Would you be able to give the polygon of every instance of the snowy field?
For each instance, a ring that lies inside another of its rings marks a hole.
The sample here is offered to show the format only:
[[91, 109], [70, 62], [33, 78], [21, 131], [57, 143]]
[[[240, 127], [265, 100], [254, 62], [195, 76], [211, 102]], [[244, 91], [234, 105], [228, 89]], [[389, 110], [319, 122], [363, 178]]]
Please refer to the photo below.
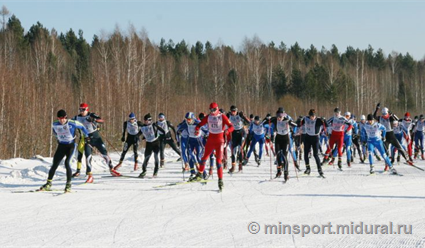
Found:
[[[222, 193], [218, 193], [217, 176], [205, 185], [194, 183], [160, 188], [156, 186], [182, 181], [181, 162], [166, 163], [165, 168], [160, 170], [158, 178], [151, 179], [153, 171], [153, 157], [149, 165], [147, 179], [111, 177], [99, 156], [95, 156], [95, 184], [86, 185], [83, 175], [73, 181], [72, 193], [62, 194], [65, 183], [65, 170], [63, 165], [59, 167], [53, 182], [53, 189], [59, 191], [28, 193], [12, 193], [36, 189], [45, 183], [52, 159], [39, 157], [29, 160], [18, 158], [0, 161], [0, 247], [206, 247], [425, 247], [425, 173], [402, 163], [395, 166], [403, 176], [383, 174], [383, 161], [376, 164], [377, 176], [369, 176], [369, 165], [357, 163], [341, 172], [330, 166], [324, 168], [326, 179], [317, 178], [317, 168], [312, 165], [312, 175], [308, 177], [299, 175], [297, 179], [293, 166], [290, 167], [290, 180], [284, 185], [281, 178], [270, 182], [270, 157], [264, 156], [261, 167], [256, 167], [252, 158], [242, 173], [230, 175], [225, 172], [224, 181], [225, 187]], [[362, 234], [350, 233], [328, 234], [329, 229], [321, 225], [332, 225], [332, 231], [336, 233], [337, 225], [346, 225], [351, 228], [361, 224], [366, 225], [382, 225], [377, 227], [378, 234]], [[120, 171], [124, 174], [137, 176], [141, 171], [134, 172], [130, 153]], [[390, 226], [390, 221], [393, 226], [393, 234], [383, 234], [382, 224]], [[394, 234], [398, 225], [407, 225], [405, 231], [412, 234]], [[282, 225], [291, 225], [292, 234], [282, 232]], [[168, 161], [175, 161], [176, 155], [168, 150]], [[111, 154], [115, 166], [119, 158], [119, 154]], [[425, 168], [425, 161], [416, 161], [418, 167]], [[296, 225], [304, 231], [296, 233]], [[303, 161], [300, 168], [305, 168]]]

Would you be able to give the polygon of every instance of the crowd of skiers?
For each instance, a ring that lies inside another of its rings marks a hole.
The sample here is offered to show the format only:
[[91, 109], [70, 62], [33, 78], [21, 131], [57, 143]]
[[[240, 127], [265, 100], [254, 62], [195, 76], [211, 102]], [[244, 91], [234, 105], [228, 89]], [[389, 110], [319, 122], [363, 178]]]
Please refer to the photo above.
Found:
[[[71, 191], [71, 178], [80, 176], [83, 156], [85, 156], [87, 178], [86, 183], [93, 183], [92, 166], [92, 151], [95, 146], [110, 169], [111, 176], [122, 176], [117, 170], [121, 167], [127, 151], [133, 146], [134, 156], [134, 171], [138, 170], [138, 147], [141, 137], [146, 141], [146, 146], [140, 179], [146, 176], [149, 159], [154, 154], [154, 167], [153, 178], [158, 175], [159, 168], [164, 166], [164, 149], [167, 144], [179, 155], [182, 162], [182, 170], [190, 172], [189, 180], [194, 182], [204, 180], [211, 176], [215, 165], [218, 176], [218, 186], [221, 192], [223, 185], [223, 171], [228, 169], [228, 173], [241, 172], [253, 153], [257, 166], [260, 166], [265, 146], [267, 153], [274, 158], [273, 163], [277, 168], [276, 178], [283, 176], [285, 182], [289, 179], [289, 154], [296, 170], [301, 171], [299, 163], [304, 152], [305, 169], [304, 174], [309, 175], [311, 171], [310, 160], [311, 154], [314, 159], [319, 176], [324, 178], [322, 165], [332, 165], [337, 157], [337, 168], [342, 171], [342, 156], [345, 151], [347, 158], [347, 166], [350, 167], [356, 152], [361, 163], [369, 161], [370, 167], [370, 174], [374, 174], [373, 158], [385, 159], [385, 171], [389, 170], [393, 174], [398, 174], [393, 165], [397, 154], [398, 163], [401, 155], [409, 165], [415, 166], [412, 160], [420, 155], [424, 160], [424, 127], [425, 119], [423, 115], [417, 116], [412, 120], [408, 111], [401, 120], [384, 106], [381, 111], [381, 116], [377, 115], [380, 109], [379, 102], [373, 114], [361, 115], [359, 122], [349, 111], [342, 115], [339, 108], [334, 108], [334, 115], [328, 119], [318, 117], [315, 110], [311, 109], [306, 116], [300, 116], [294, 121], [281, 106], [274, 115], [268, 114], [263, 118], [252, 114], [248, 117], [233, 104], [228, 113], [218, 107], [217, 103], [210, 103], [208, 115], [201, 113], [197, 116], [192, 112], [186, 113], [182, 122], [174, 127], [161, 112], [155, 122], [150, 114], [144, 115], [143, 122], [137, 120], [134, 113], [130, 113], [128, 120], [124, 121], [121, 140], [124, 144], [119, 163], [114, 167], [99, 131], [98, 124], [104, 122], [99, 116], [89, 110], [87, 103], [81, 103], [78, 116], [69, 119], [64, 109], [57, 112], [57, 119], [52, 126], [53, 132], [59, 142], [49, 174], [47, 182], [39, 190], [50, 190], [55, 172], [62, 159], [66, 157], [65, 163], [67, 179], [65, 192]], [[76, 149], [78, 153], [77, 170], [73, 175], [70, 161]], [[80, 140], [76, 145], [77, 129], [80, 133]], [[323, 162], [319, 157], [319, 150], [323, 155]], [[209, 171], [204, 168], [209, 160]], [[326, 149], [323, 154], [323, 145]]]

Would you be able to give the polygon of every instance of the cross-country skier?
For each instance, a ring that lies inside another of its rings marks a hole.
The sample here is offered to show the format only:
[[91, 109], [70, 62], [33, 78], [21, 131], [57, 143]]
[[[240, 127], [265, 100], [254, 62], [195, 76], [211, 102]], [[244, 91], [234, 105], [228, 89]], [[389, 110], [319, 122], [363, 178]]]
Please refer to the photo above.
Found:
[[[378, 103], [374, 112], [373, 116], [379, 123], [383, 125], [386, 129], [385, 143], [384, 144], [387, 151], [389, 152], [389, 144], [397, 148], [397, 149], [402, 155], [406, 161], [409, 165], [413, 165], [413, 161], [408, 159], [408, 155], [396, 138], [393, 131], [391, 124], [394, 121], [399, 121], [398, 117], [393, 114], [389, 112], [388, 108], [384, 107], [382, 110], [382, 116], [377, 116], [377, 113], [380, 108], [380, 103]], [[391, 158], [391, 162], [393, 163], [395, 158]]]
[[[123, 131], [121, 141], [124, 142], [123, 150], [118, 164], [114, 168], [116, 171], [121, 166], [126, 154], [130, 148], [132, 146], [133, 146], [134, 156], [134, 170], [135, 172], [138, 168], [138, 152], [139, 138], [141, 134], [140, 129], [141, 131], [141, 126], [143, 125], [139, 120], [138, 122], [135, 115], [132, 111], [129, 115], [129, 119], [123, 123]], [[125, 135], [127, 131], [127, 137], [126, 139]]]
[[324, 177], [324, 174], [322, 170], [320, 160], [318, 154], [319, 139], [319, 135], [321, 128], [326, 129], [326, 122], [320, 118], [316, 118], [316, 112], [314, 109], [310, 109], [308, 115], [303, 118], [300, 125], [305, 127], [304, 153], [304, 158], [306, 165], [306, 171], [303, 173], [309, 175], [311, 171], [309, 160], [310, 149], [314, 150], [313, 151], [313, 156], [317, 164], [318, 172], [321, 177]]
[[142, 173], [138, 176], [143, 179], [146, 175], [147, 167], [150, 157], [154, 151], [155, 166], [154, 169], [153, 178], [157, 176], [159, 168], [159, 160], [158, 156], [160, 151], [160, 139], [159, 141], [160, 136], [159, 132], [166, 133], [157, 123], [153, 123], [152, 117], [149, 113], [144, 116], [144, 124], [142, 125], [141, 130], [143, 137], [146, 141], [146, 146], [144, 156], [144, 161], [142, 165]]
[[407, 149], [409, 157], [409, 160], [412, 160], [412, 151], [413, 137], [412, 132], [413, 134], [413, 122], [411, 118], [410, 117], [410, 113], [408, 112], [406, 112], [402, 121], [401, 120], [401, 125], [408, 131], [407, 134], [407, 136], [405, 137]]
[[[403, 144], [403, 137], [406, 137], [408, 132], [406, 128], [398, 121], [393, 121], [393, 130], [396, 138], [404, 149], [406, 149], [406, 148]], [[391, 157], [394, 158], [395, 158], [395, 153], [397, 149], [393, 146], [392, 145], [391, 153]], [[397, 161], [398, 162], [400, 162], [400, 152], [398, 152]]]
[[[196, 126], [195, 130], [196, 130], [195, 134], [198, 134], [200, 132], [200, 128], [208, 123], [209, 135], [207, 142], [205, 146], [205, 150], [200, 164], [200, 169], [196, 176], [193, 180], [197, 180], [198, 181], [202, 179], [202, 174], [205, 168], [205, 164], [207, 160], [211, 153], [215, 150], [216, 154], [217, 173], [219, 178], [218, 182], [218, 186], [220, 191], [224, 188], [223, 179], [222, 156], [223, 152], [224, 138], [223, 134], [227, 136], [227, 132], [232, 132], [234, 128], [232, 124], [226, 116], [220, 113], [217, 103], [212, 102], [209, 107], [210, 113]], [[229, 127], [225, 132], [225, 126]]]
[[[361, 134], [361, 142], [367, 142], [369, 158], [370, 168], [370, 174], [374, 174], [373, 157], [374, 149], [377, 148], [383, 158], [393, 174], [397, 174], [396, 170], [393, 167], [390, 160], [385, 152], [382, 140], [382, 137], [386, 137], [386, 128], [382, 124], [375, 122], [374, 117], [371, 113], [367, 117], [367, 123], [362, 127]], [[380, 135], [382, 131], [382, 136]]]
[[425, 160], [424, 151], [424, 135], [425, 123], [425, 119], [424, 115], [420, 114], [419, 119], [416, 123], [413, 131], [414, 133], [415, 141], [415, 145], [420, 152], [421, 152], [421, 156], [422, 160]]
[[229, 173], [233, 173], [236, 167], [236, 160], [238, 161], [239, 171], [242, 171], [243, 153], [242, 145], [243, 145], [244, 138], [246, 135], [244, 125], [248, 125], [251, 121], [246, 117], [245, 117], [242, 111], [238, 112], [238, 108], [233, 105], [230, 108], [230, 114], [228, 114], [229, 121], [233, 124], [234, 129], [231, 135], [231, 156], [232, 166], [229, 171]]
[[177, 141], [176, 132], [176, 131], [174, 127], [169, 121], [165, 119], [165, 115], [161, 112], [158, 116], [158, 120], [156, 124], [164, 130], [164, 132], [161, 131], [159, 132], [160, 136], [159, 141], [160, 139], [160, 159], [161, 157], [160, 166], [163, 167], [164, 165], [165, 159], [164, 152], [165, 146], [168, 144], [180, 157], [181, 153], [181, 152], [177, 147], [172, 137], [170, 129], [173, 130], [175, 137], [174, 137]]
[[86, 157], [87, 171], [88, 178], [86, 182], [91, 184], [93, 181], [92, 172], [92, 151], [95, 146], [98, 150], [108, 166], [110, 170], [111, 175], [116, 176], [120, 176], [120, 173], [119, 173], [113, 169], [112, 162], [109, 156], [105, 145], [100, 135], [98, 128], [98, 123], [103, 123], [104, 121], [97, 115], [95, 113], [89, 112], [89, 106], [85, 103], [80, 104], [80, 114], [75, 118], [81, 123], [82, 123], [89, 133], [90, 143], [85, 143], [84, 152]]
[[[276, 117], [272, 119], [272, 121], [276, 134], [275, 139], [275, 143], [277, 158], [277, 171], [276, 178], [280, 177], [282, 173], [282, 167], [284, 171], [284, 179], [286, 182], [289, 178], [289, 174], [288, 167], [289, 169], [288, 155], [287, 157], [288, 152], [288, 148], [290, 144], [290, 127], [297, 127], [297, 125], [289, 115], [285, 112], [283, 108], [279, 108], [276, 113]], [[299, 168], [295, 160], [294, 162], [295, 167]]]
[[[342, 116], [339, 108], [335, 108], [334, 111], [334, 116], [330, 118], [327, 122], [327, 125], [332, 127], [332, 131], [329, 142], [329, 147], [326, 152], [323, 160], [323, 164], [327, 163], [331, 154], [331, 152], [335, 144], [336, 144], [338, 151], [338, 167], [341, 171], [342, 165], [342, 152], [344, 140], [344, 134], [348, 132], [352, 129], [352, 126], [345, 117]], [[346, 127], [347, 124], [347, 129]]]
[[52, 181], [55, 173], [62, 159], [66, 156], [65, 164], [67, 180], [65, 190], [66, 193], [71, 191], [71, 186], [72, 170], [70, 166], [70, 161], [73, 155], [76, 146], [75, 139], [75, 133], [76, 129], [81, 130], [84, 134], [86, 141], [89, 142], [89, 134], [84, 126], [80, 123], [76, 121], [72, 120], [68, 120], [65, 110], [59, 110], [57, 113], [57, 120], [52, 124], [53, 133], [56, 137], [58, 141], [58, 146], [53, 158], [53, 164], [49, 171], [48, 178], [46, 184], [40, 187], [40, 191], [51, 191]]
[[250, 148], [246, 157], [245, 165], [246, 164], [247, 164], [251, 154], [254, 150], [257, 143], [259, 144], [259, 151], [257, 163], [260, 167], [263, 150], [263, 146], [265, 142], [265, 138], [266, 130], [264, 126], [264, 122], [261, 122], [259, 116], [254, 116], [254, 121], [251, 125], [249, 130], [249, 134], [252, 136], [252, 140], [250, 146]]

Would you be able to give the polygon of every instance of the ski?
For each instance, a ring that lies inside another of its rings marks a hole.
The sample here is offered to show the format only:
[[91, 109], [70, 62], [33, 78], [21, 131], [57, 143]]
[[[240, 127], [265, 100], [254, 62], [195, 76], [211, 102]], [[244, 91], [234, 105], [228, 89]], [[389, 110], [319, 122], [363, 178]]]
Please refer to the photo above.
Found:
[[167, 184], [163, 185], [155, 186], [152, 188], [161, 188], [173, 186], [182, 185], [193, 183], [197, 183], [206, 184], [207, 182], [211, 182], [213, 180], [208, 180], [202, 179], [204, 180], [196, 181], [188, 181], [172, 183]]
[[425, 171], [425, 170], [415, 165], [411, 165], [407, 163], [404, 163], [411, 166], [422, 171]]
[[45, 192], [59, 192], [64, 190], [55, 189], [52, 189], [47, 191], [45, 190], [41, 190], [38, 189], [34, 190], [23, 190], [11, 191], [11, 193], [30, 193]]

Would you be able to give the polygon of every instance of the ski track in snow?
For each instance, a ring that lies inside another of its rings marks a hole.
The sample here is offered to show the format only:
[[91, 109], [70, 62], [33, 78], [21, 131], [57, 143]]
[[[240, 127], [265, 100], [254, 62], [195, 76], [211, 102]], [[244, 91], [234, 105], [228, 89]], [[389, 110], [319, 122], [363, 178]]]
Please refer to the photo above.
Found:
[[[381, 174], [385, 163], [375, 161], [376, 176], [369, 176], [369, 164], [352, 163], [352, 168], [347, 167], [343, 158], [343, 172], [338, 171], [336, 166], [323, 167], [326, 179], [318, 178], [317, 168], [313, 160], [311, 176], [303, 176], [300, 171], [298, 179], [291, 165], [289, 172], [290, 180], [283, 185], [283, 177], [265, 182], [270, 176], [269, 157], [263, 157], [261, 166], [257, 167], [253, 159], [243, 168], [243, 172], [230, 175], [224, 170], [224, 188], [222, 193], [218, 193], [216, 169], [212, 181], [206, 184], [194, 183], [158, 188], [153, 187], [182, 181], [181, 162], [166, 163], [164, 168], [159, 171], [158, 178], [150, 178], [153, 172], [153, 157], [148, 166], [148, 179], [111, 177], [101, 157], [95, 155], [94, 176], [96, 183], [80, 185], [86, 179], [82, 176], [73, 180], [72, 194], [64, 194], [60, 191], [29, 193], [12, 193], [12, 191], [33, 190], [44, 184], [53, 159], [37, 156], [32, 159], [17, 158], [0, 161], [0, 211], [4, 214], [0, 218], [0, 247], [19, 247], [23, 246], [40, 247], [152, 247], [156, 246], [169, 247], [374, 247], [425, 247], [425, 216], [424, 212], [425, 198], [425, 173], [402, 163], [395, 165], [403, 177]], [[365, 225], [390, 223], [412, 225], [413, 234], [308, 234], [304, 237], [299, 234], [264, 234], [264, 225], [295, 224], [325, 225], [330, 221], [332, 226], [358, 224], [362, 221]], [[66, 178], [63, 163], [59, 167], [53, 181], [53, 189], [64, 190]], [[130, 154], [119, 171], [125, 175], [137, 176], [141, 170], [133, 171], [133, 158]], [[257, 235], [248, 232], [248, 224], [253, 221], [259, 222], [261, 230]], [[174, 152], [166, 150], [166, 159], [171, 160], [178, 158]], [[110, 155], [116, 165], [120, 155], [115, 153]], [[416, 165], [425, 169], [425, 161], [417, 160]], [[277, 170], [273, 164], [273, 178]], [[73, 159], [72, 169], [77, 165]], [[300, 168], [305, 169], [303, 160]]]

